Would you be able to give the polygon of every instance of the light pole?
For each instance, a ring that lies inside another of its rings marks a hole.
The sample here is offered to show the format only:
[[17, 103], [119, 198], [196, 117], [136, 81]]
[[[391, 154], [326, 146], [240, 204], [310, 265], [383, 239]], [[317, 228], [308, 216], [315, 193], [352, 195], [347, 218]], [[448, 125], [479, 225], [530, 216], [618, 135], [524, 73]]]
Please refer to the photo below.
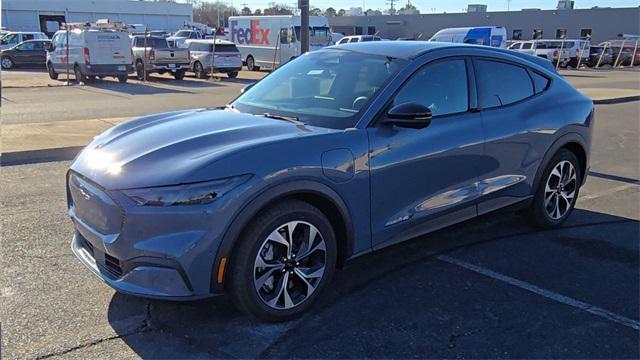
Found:
[[301, 44], [301, 55], [309, 51], [309, 0], [298, 0], [298, 6], [301, 11], [300, 15], [301, 17], [301, 40], [300, 38]]

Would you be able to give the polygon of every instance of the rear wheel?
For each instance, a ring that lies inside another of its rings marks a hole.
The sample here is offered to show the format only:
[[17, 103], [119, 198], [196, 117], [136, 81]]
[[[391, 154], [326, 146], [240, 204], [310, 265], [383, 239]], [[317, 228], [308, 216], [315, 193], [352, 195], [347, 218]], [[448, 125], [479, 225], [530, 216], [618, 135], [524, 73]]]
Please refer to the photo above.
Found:
[[259, 70], [259, 67], [255, 65], [255, 61], [253, 57], [251, 55], [247, 57], [246, 62], [247, 69], [250, 71], [255, 71]]
[[118, 75], [117, 78], [120, 83], [126, 83], [128, 80], [128, 75], [124, 74], [120, 75]]
[[81, 70], [79, 66], [77, 64], [74, 68], [74, 72], [75, 78], [77, 83], [85, 82], [86, 80], [85, 76], [83, 75]]
[[136, 75], [137, 79], [141, 81], [146, 80], [144, 79], [149, 77], [147, 76], [145, 76], [145, 68], [143, 63], [141, 62], [143, 61], [140, 61], [136, 62]]
[[234, 303], [245, 313], [264, 320], [273, 321], [283, 321], [294, 317], [309, 309], [330, 280], [335, 268], [337, 250], [335, 236], [331, 224], [321, 211], [307, 203], [296, 200], [288, 200], [267, 209], [252, 222], [240, 239], [231, 261], [230, 291], [234, 299]]
[[178, 70], [174, 72], [173, 75], [176, 80], [183, 80], [185, 76], [185, 70]]
[[15, 66], [11, 58], [7, 56], [3, 56], [0, 60], [1, 67], [6, 70], [11, 69]]
[[560, 225], [567, 219], [573, 210], [578, 196], [580, 186], [582, 179], [581, 168], [576, 156], [570, 151], [566, 149], [561, 149], [552, 159], [547, 166], [542, 177], [529, 212], [529, 219], [533, 225], [544, 228], [548, 228]]
[[198, 61], [194, 63], [194, 70], [193, 68], [196, 77], [200, 79], [205, 79], [207, 76], [206, 72], [204, 69], [203, 65]]
[[54, 68], [53, 67], [52, 63], [48, 63], [47, 66], [49, 77], [53, 80], [57, 80], [58, 78], [58, 73], [56, 73]]
[[238, 72], [230, 72], [228, 73], [227, 74], [228, 78], [233, 79], [237, 77], [238, 76]]

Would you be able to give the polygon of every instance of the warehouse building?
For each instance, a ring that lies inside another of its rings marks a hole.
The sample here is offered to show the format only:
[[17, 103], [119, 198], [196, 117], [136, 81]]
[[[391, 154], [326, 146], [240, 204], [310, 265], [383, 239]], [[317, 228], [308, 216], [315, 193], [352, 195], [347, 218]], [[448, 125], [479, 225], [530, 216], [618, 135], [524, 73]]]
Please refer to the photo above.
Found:
[[1, 4], [2, 18], [1, 26], [14, 31], [41, 31], [50, 35], [56, 31], [62, 23], [95, 21], [99, 19], [108, 19], [133, 24], [147, 25], [150, 30], [175, 30], [181, 28], [185, 22], [191, 22], [193, 18], [192, 4], [182, 4], [166, 1], [101, 0], [2, 0]]
[[640, 30], [640, 8], [609, 8], [573, 9], [569, 7], [553, 10], [526, 9], [519, 11], [488, 12], [478, 11], [463, 13], [406, 15], [354, 16], [333, 17], [329, 19], [333, 31], [347, 35], [376, 34], [386, 39], [407, 38], [415, 38], [428, 39], [440, 29], [452, 27], [499, 26], [507, 27], [508, 40], [530, 40], [536, 38], [559, 38], [564, 34], [569, 38], [584, 38], [590, 35], [594, 44], [616, 38], [621, 34], [637, 34]]

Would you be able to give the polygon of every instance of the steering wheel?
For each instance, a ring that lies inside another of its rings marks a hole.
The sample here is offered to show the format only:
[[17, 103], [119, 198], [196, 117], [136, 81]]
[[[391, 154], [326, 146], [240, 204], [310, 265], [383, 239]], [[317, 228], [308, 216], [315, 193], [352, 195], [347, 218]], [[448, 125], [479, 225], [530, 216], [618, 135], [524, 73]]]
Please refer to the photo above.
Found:
[[368, 97], [366, 96], [359, 96], [353, 101], [352, 105], [352, 109], [357, 110], [358, 110], [365, 104], [368, 99]]

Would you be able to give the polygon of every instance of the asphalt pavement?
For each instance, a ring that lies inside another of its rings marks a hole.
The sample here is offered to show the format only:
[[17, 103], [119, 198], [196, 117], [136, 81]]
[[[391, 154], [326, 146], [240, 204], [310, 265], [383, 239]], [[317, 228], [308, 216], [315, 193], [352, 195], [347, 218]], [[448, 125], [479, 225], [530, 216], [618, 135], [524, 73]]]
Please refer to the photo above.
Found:
[[147, 300], [118, 294], [98, 280], [74, 258], [69, 247], [73, 227], [66, 215], [64, 177], [68, 161], [3, 167], [0, 173], [2, 224], [0, 311], [2, 330], [2, 356], [9, 358], [259, 358], [639, 358], [640, 306], [639, 300], [640, 188], [640, 102], [611, 105], [598, 105], [590, 177], [582, 189], [576, 211], [560, 229], [542, 231], [529, 227], [521, 217], [511, 213], [490, 214], [356, 259], [338, 272], [324, 296], [308, 314], [298, 320], [281, 324], [256, 323], [236, 311], [226, 296], [188, 303]]

